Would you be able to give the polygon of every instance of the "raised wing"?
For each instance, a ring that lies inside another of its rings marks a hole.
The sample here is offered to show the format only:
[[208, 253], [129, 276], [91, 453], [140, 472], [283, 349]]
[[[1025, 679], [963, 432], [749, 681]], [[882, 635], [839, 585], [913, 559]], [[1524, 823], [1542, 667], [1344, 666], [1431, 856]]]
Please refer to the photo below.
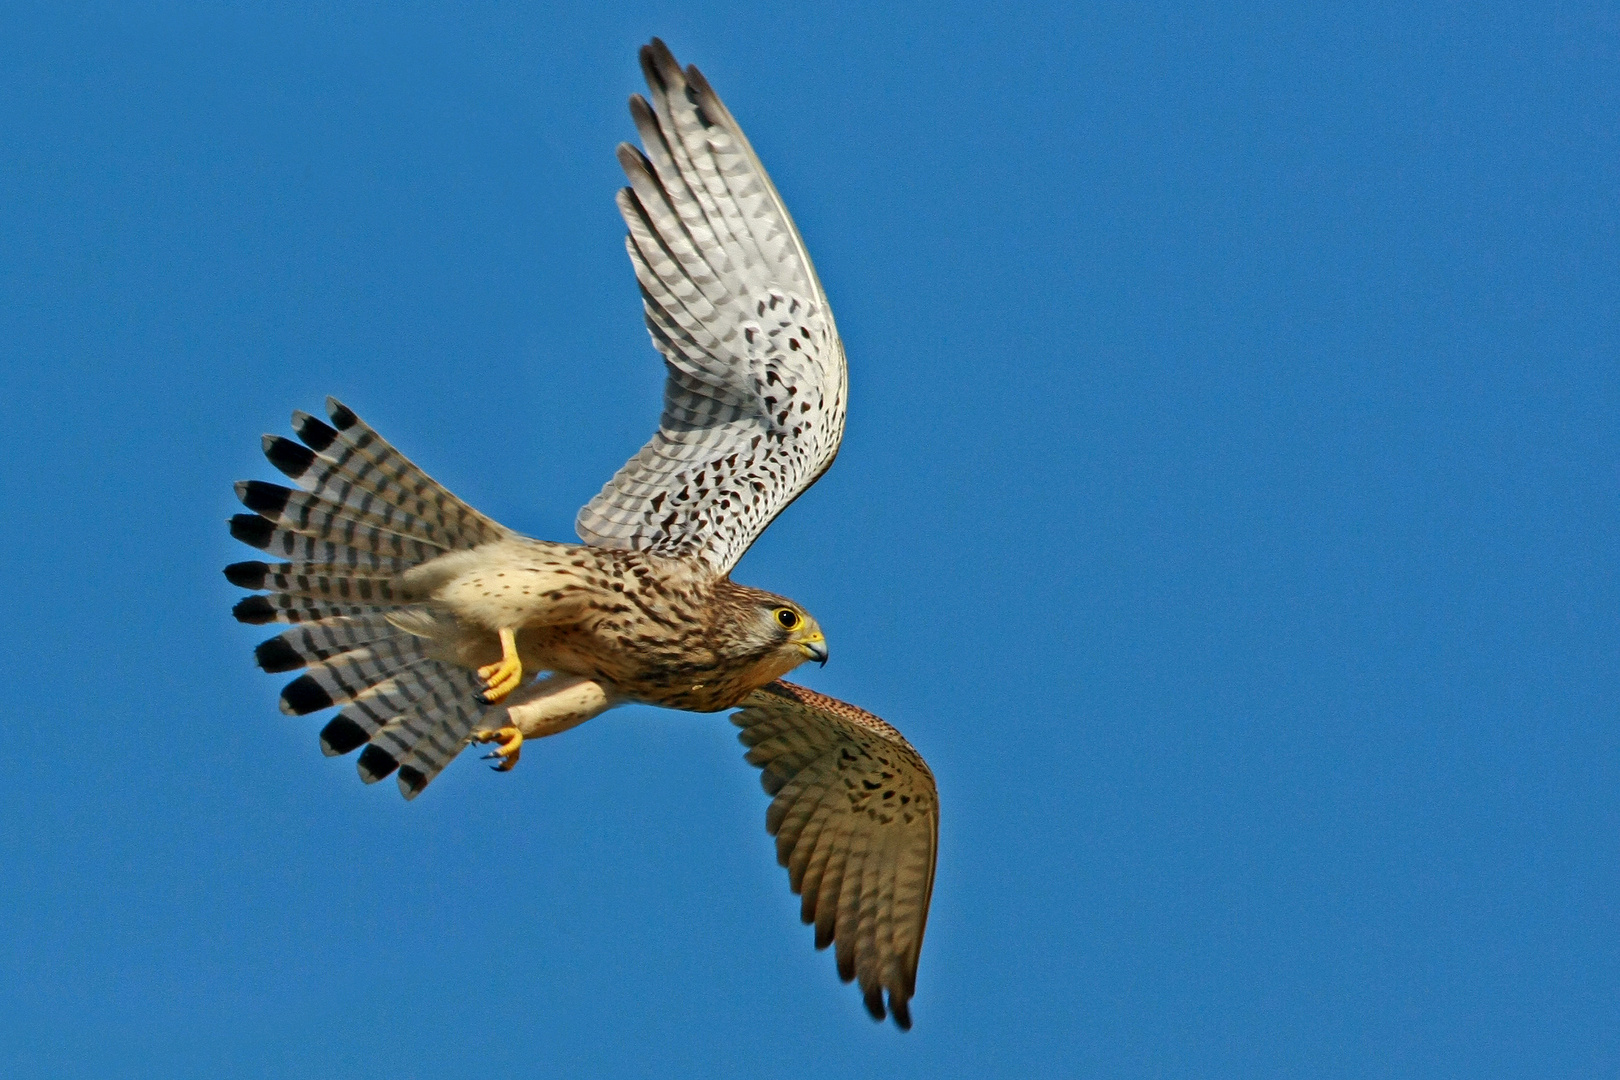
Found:
[[933, 776], [921, 757], [893, 726], [853, 706], [780, 680], [753, 693], [733, 716], [750, 763], [762, 768], [762, 786], [774, 797], [767, 814], [767, 830], [776, 837], [778, 862], [788, 869], [792, 890], [802, 897], [801, 918], [815, 925], [817, 949], [835, 942], [840, 979], [858, 979], [868, 1011], [879, 1020], [885, 1017], [884, 991], [897, 1026], [910, 1029], [909, 1010], [930, 901], [938, 843], [938, 798]]
[[579, 513], [575, 526], [581, 539], [594, 546], [700, 556], [719, 573], [727, 573], [771, 521], [830, 466], [842, 438], [847, 396], [846, 363], [831, 311], [801, 238], [773, 185], [735, 120], [695, 67], [682, 70], [665, 45], [655, 38], [640, 54], [652, 102], [635, 95], [629, 103], [645, 152], [622, 143], [617, 153], [631, 184], [617, 198], [629, 231], [626, 245], [643, 294], [646, 324], [668, 372], [660, 430]]

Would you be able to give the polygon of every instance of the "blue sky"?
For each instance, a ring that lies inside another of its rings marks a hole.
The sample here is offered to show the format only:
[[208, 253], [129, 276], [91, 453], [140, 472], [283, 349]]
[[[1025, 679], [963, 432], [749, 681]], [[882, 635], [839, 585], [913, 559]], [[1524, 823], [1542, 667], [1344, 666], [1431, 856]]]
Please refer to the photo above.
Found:
[[[0, 18], [0, 492], [7, 510], [0, 658], [0, 1072], [43, 1077], [763, 1076], [1592, 1077], [1620, 1068], [1620, 455], [1620, 15], [1601, 4], [889, 5], [611, 5], [8, 6]], [[849, 430], [837, 466], [748, 553], [736, 578], [800, 600], [828, 630], [834, 662], [801, 678], [899, 725], [934, 766], [943, 802], [939, 871], [910, 1034], [872, 1024], [802, 926], [762, 825], [767, 801], [724, 719], [626, 707], [530, 749], [510, 776], [461, 759], [412, 805], [317, 751], [318, 718], [282, 717], [219, 567], [251, 554], [226, 535], [234, 479], [272, 477], [257, 438], [335, 393], [463, 498], [527, 534], [571, 540], [574, 512], [653, 430], [661, 387], [612, 203], [638, 45], [655, 32], [712, 79], [771, 170], [816, 258], [851, 358]]]

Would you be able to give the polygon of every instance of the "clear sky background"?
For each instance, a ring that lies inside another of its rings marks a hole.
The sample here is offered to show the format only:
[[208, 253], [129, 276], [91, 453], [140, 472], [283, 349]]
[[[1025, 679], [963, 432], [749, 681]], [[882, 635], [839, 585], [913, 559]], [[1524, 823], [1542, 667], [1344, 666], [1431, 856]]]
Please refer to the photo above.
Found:
[[[1620, 1070], [1620, 16], [1612, 3], [895, 5], [627, 3], [264, 6], [6, 5], [0, 19], [0, 477], [5, 539], [0, 594], [0, 1072], [15, 1077], [269, 1077], [624, 1076], [1597, 1077]], [[639, 45], [655, 32], [712, 79], [775, 176], [827, 284], [851, 360], [849, 428], [837, 466], [750, 551], [735, 576], [800, 600], [828, 629], [834, 660], [801, 680], [894, 721], [934, 765], [943, 801], [939, 870], [910, 1034], [872, 1024], [803, 926], [762, 824], [767, 800], [724, 718], [625, 708], [527, 750], [517, 771], [498, 777], [466, 754], [411, 805], [317, 751], [318, 717], [283, 717], [220, 567], [253, 554], [226, 535], [235, 479], [274, 479], [257, 440], [333, 392], [468, 501], [524, 533], [571, 540], [574, 512], [653, 430], [661, 386], [612, 201]]]

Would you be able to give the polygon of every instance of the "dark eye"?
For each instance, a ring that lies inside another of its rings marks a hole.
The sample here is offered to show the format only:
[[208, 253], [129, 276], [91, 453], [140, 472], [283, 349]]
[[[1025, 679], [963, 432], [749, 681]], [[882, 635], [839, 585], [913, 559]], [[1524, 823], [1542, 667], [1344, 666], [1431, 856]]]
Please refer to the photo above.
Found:
[[776, 619], [782, 628], [789, 631], [795, 630], [801, 624], [801, 619], [798, 613], [788, 608], [778, 608], [776, 612]]

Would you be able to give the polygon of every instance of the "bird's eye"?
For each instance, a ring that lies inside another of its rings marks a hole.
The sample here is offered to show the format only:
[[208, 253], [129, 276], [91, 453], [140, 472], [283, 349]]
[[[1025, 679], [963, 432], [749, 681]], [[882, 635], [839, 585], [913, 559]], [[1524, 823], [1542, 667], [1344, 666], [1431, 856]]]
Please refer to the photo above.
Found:
[[802, 621], [798, 613], [789, 608], [777, 608], [775, 613], [777, 622], [785, 630], [792, 631], [798, 628]]

